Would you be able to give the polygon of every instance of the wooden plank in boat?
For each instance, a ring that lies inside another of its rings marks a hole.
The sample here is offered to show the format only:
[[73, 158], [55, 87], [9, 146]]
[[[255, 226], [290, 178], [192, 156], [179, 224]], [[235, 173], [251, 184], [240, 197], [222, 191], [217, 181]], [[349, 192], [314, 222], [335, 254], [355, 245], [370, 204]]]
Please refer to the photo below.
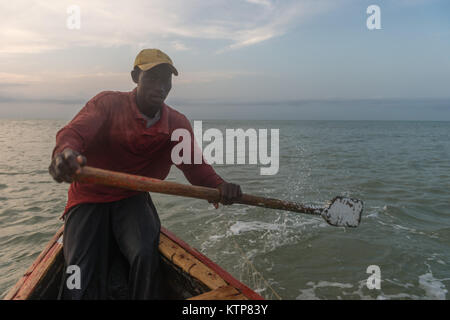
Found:
[[205, 265], [180, 246], [167, 237], [164, 233], [160, 233], [160, 238], [159, 249], [162, 254], [189, 275], [203, 283], [209, 288], [213, 290], [228, 284], [213, 270]]
[[186, 300], [246, 300], [247, 298], [235, 288], [233, 286], [227, 285], [228, 286], [223, 286], [205, 293], [192, 297]]
[[239, 281], [226, 271], [207, 257], [195, 249], [190, 247], [187, 243], [177, 237], [171, 232], [163, 227], [161, 227], [161, 233], [184, 249], [203, 264], [207, 267], [211, 269], [221, 278], [228, 284], [232, 286], [242, 293], [247, 299], [252, 300], [264, 300], [264, 298], [254, 291]]

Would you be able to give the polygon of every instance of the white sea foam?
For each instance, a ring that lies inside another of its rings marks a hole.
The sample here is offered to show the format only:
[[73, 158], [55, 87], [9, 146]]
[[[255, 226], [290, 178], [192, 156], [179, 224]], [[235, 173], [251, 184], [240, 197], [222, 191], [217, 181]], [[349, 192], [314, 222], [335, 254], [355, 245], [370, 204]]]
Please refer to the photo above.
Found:
[[324, 281], [320, 281], [316, 283], [315, 283], [311, 281], [306, 284], [312, 288], [302, 289], [301, 288], [300, 293], [301, 294], [296, 297], [297, 300], [316, 300], [320, 299], [320, 298], [316, 296], [315, 291], [317, 288], [328, 287], [337, 287], [343, 289], [353, 288], [353, 285], [348, 283], [343, 283]]
[[245, 232], [254, 231], [286, 231], [286, 229], [290, 229], [296, 232], [298, 232], [302, 227], [312, 225], [319, 227], [325, 227], [328, 225], [320, 219], [291, 219], [284, 217], [279, 216], [274, 222], [248, 221], [237, 221], [229, 227], [228, 235], [237, 235]]
[[224, 235], [213, 235], [209, 237], [210, 242], [211, 241], [215, 241], [224, 237]]
[[253, 231], [257, 231], [272, 230], [272, 231], [280, 229], [280, 225], [271, 223], [267, 223], [263, 222], [255, 221], [246, 222], [242, 221], [235, 221], [237, 222], [232, 225], [231, 225], [229, 229], [232, 234], [236, 235], [244, 232]]
[[431, 271], [429, 272], [419, 276], [419, 284], [421, 288], [425, 290], [427, 299], [428, 298], [438, 300], [444, 300], [446, 299], [446, 295], [448, 291], [445, 286], [441, 281], [444, 280], [448, 280], [446, 279], [435, 279]]
[[[300, 294], [295, 298], [302, 300], [315, 300], [322, 299], [317, 295], [316, 290], [319, 288], [335, 287], [347, 290], [341, 293], [344, 295], [337, 298], [344, 299], [356, 296], [363, 300], [372, 299], [382, 300], [395, 299], [412, 299], [416, 300], [421, 299], [433, 299], [444, 300], [448, 291], [442, 281], [446, 281], [450, 279], [436, 279], [431, 272], [429, 272], [419, 276], [419, 284], [421, 288], [425, 290], [425, 296], [412, 294], [403, 292], [388, 294], [381, 291], [376, 297], [365, 294], [364, 293], [366, 286], [366, 280], [359, 281], [358, 286], [354, 291], [347, 291], [355, 286], [353, 284], [347, 283], [332, 282], [326, 281], [313, 282], [311, 281], [306, 284], [310, 288], [300, 289]], [[410, 290], [414, 285], [410, 283], [402, 283], [395, 279], [385, 279], [384, 281], [403, 287], [407, 290]]]

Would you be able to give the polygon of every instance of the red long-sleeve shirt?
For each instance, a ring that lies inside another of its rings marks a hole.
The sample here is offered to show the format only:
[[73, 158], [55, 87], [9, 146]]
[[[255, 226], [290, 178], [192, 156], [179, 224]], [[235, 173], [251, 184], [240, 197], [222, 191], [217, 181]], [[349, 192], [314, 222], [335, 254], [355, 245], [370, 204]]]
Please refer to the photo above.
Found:
[[[166, 179], [172, 165], [171, 155], [172, 147], [180, 141], [171, 141], [171, 135], [174, 130], [180, 128], [187, 129], [191, 135], [191, 164], [183, 163], [177, 166], [184, 174], [191, 184], [215, 188], [224, 181], [204, 159], [201, 164], [194, 164], [194, 147], [198, 152], [190, 122], [184, 115], [164, 104], [161, 110], [160, 120], [146, 129], [146, 120], [138, 109], [136, 102], [136, 89], [130, 92], [118, 92], [108, 91], [102, 92], [90, 100], [71, 121], [56, 134], [56, 144], [51, 157], [69, 147], [87, 157], [87, 164], [94, 167], [160, 179]], [[132, 196], [139, 192], [99, 185], [74, 182], [70, 186], [64, 214], [72, 207], [81, 203], [111, 202]]]

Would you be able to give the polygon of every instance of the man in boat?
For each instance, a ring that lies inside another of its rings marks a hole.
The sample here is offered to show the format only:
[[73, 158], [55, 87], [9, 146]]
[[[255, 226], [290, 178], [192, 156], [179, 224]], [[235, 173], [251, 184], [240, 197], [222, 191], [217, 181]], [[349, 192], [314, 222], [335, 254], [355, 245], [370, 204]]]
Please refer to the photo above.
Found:
[[[157, 49], [144, 49], [137, 55], [131, 75], [132, 79], [138, 86], [130, 92], [101, 92], [89, 101], [71, 121], [57, 133], [49, 173], [58, 182], [69, 182], [68, 201], [63, 215], [65, 224], [63, 247], [66, 267], [75, 265], [80, 268], [81, 286], [68, 288], [65, 281], [62, 287], [61, 298], [66, 299], [108, 299], [111, 295], [108, 283], [117, 282], [120, 277], [111, 276], [113, 267], [125, 274], [127, 286], [125, 296], [134, 299], [158, 299], [160, 274], [158, 246], [159, 242], [160, 222], [157, 211], [148, 193], [72, 181], [72, 176], [86, 163], [94, 167], [161, 179], [166, 178], [172, 165], [171, 154], [172, 147], [180, 141], [171, 141], [171, 134], [175, 129], [184, 128], [191, 132], [192, 156], [198, 152], [190, 123], [184, 115], [164, 103], [172, 87], [172, 74], [179, 75], [169, 56]], [[177, 165], [191, 184], [220, 189], [222, 204], [230, 204], [242, 195], [240, 186], [224, 181], [204, 159], [201, 164], [183, 163]], [[119, 252], [122, 259], [117, 259], [115, 252]]]

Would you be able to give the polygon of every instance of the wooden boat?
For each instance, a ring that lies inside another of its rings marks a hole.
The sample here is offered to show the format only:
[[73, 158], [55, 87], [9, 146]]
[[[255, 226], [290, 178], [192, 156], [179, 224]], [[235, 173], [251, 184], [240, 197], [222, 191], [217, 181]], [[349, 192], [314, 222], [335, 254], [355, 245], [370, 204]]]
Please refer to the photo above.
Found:
[[[191, 247], [165, 228], [161, 228], [159, 248], [163, 268], [164, 280], [163, 286], [164, 290], [164, 296], [168, 299], [215, 300], [262, 300], [261, 296], [236, 279], [201, 253]], [[52, 300], [57, 299], [62, 280], [64, 265], [62, 237], [63, 233], [63, 227], [61, 227], [33, 263], [10, 291], [5, 296], [4, 300]]]

